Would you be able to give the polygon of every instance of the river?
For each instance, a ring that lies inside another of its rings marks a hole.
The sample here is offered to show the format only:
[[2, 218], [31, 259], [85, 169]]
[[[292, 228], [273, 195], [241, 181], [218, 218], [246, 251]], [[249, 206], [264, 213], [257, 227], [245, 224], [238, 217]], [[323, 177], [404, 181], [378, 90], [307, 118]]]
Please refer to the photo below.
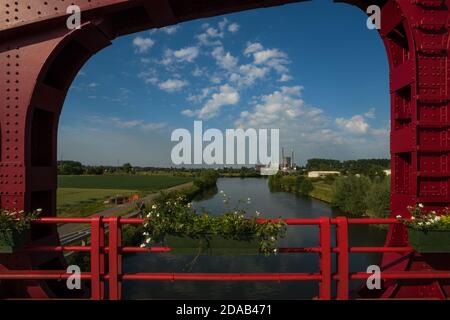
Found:
[[[318, 272], [318, 254], [293, 253], [273, 255], [268, 257], [262, 255], [252, 256], [200, 256], [192, 266], [194, 256], [166, 254], [138, 254], [126, 255], [123, 260], [123, 272], [212, 272], [270, 273]], [[186, 281], [172, 282], [161, 282], [131, 281], [123, 284], [124, 298], [129, 299], [309, 299], [318, 295], [318, 282], [293, 281], [287, 282], [190, 282]], [[271, 193], [266, 178], [220, 178], [217, 184], [217, 190], [197, 199], [193, 203], [195, 208], [206, 208], [215, 214], [219, 214], [225, 210], [222, 196], [216, 191], [223, 190], [230, 199], [230, 205], [233, 207], [239, 204], [239, 200], [246, 202], [249, 197], [251, 203], [245, 205], [249, 212], [259, 211], [264, 218], [301, 218], [334, 217], [342, 214], [325, 203], [318, 200], [297, 196], [293, 194], [281, 192]], [[318, 226], [289, 226], [287, 237], [280, 241], [279, 247], [304, 247], [318, 245]], [[370, 226], [350, 226], [350, 246], [383, 245], [386, 231]], [[378, 264], [381, 257], [377, 254], [350, 253], [350, 272], [365, 271], [369, 265]], [[350, 288], [354, 292], [360, 287], [361, 282], [350, 282]]]

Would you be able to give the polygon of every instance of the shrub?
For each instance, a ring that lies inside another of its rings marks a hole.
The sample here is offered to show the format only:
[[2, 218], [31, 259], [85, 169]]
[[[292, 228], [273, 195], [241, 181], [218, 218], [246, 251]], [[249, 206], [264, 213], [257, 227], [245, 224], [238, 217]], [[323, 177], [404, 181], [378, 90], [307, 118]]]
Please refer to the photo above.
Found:
[[314, 187], [313, 186], [312, 182], [308, 179], [306, 178], [302, 178], [304, 179], [299, 179], [299, 183], [298, 185], [297, 192], [302, 195], [307, 196], [312, 192]]
[[369, 189], [366, 196], [365, 201], [367, 209], [367, 213], [369, 216], [384, 217], [388, 217], [390, 212], [390, 178], [378, 179], [380, 178], [374, 180]]
[[332, 203], [333, 206], [337, 207], [344, 212], [349, 213], [353, 215], [361, 215], [365, 213], [367, 208], [365, 200], [368, 189], [370, 185], [370, 179], [363, 176], [359, 177], [352, 175], [345, 177], [341, 177], [336, 180], [333, 186]]

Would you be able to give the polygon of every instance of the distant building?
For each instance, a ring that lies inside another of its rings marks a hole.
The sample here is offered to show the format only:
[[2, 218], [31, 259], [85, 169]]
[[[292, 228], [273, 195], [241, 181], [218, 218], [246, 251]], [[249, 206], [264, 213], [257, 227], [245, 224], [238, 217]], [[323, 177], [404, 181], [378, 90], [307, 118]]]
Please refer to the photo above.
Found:
[[386, 175], [386, 176], [390, 176], [391, 174], [391, 169], [385, 169], [387, 170], [383, 170]]
[[340, 172], [338, 171], [309, 171], [308, 173], [308, 177], [311, 178], [323, 178], [330, 175], [340, 175]]

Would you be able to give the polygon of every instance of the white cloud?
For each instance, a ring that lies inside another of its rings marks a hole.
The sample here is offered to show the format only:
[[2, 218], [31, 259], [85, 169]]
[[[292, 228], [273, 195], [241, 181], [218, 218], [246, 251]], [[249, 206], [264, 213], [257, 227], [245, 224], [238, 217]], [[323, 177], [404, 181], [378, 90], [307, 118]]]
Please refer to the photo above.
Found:
[[216, 61], [217, 64], [224, 69], [228, 70], [232, 70], [236, 67], [238, 63], [238, 59], [236, 57], [232, 56], [230, 52], [224, 52], [224, 48], [222, 47], [217, 47], [212, 51], [212, 55]]
[[138, 74], [138, 77], [142, 79], [143, 79], [146, 84], [151, 84], [156, 85], [159, 81], [156, 70], [152, 69], [148, 69], [147, 71], [144, 71]]
[[201, 93], [196, 95], [190, 94], [187, 99], [188, 101], [198, 103], [202, 102], [205, 98], [209, 96], [209, 94], [216, 88], [212, 87], [206, 87], [201, 90]]
[[197, 66], [196, 67], [192, 72], [192, 75], [196, 77], [199, 77], [203, 75], [204, 73], [204, 71], [200, 68]]
[[230, 81], [237, 84], [239, 87], [246, 86], [250, 86], [254, 84], [256, 80], [264, 78], [270, 71], [270, 69], [266, 67], [261, 67], [250, 64], [240, 65], [236, 71], [230, 75]]
[[287, 82], [291, 80], [292, 80], [292, 76], [291, 76], [287, 74], [282, 74], [282, 75], [279, 79], [278, 81], [281, 82]]
[[163, 122], [146, 122], [142, 120], [132, 119], [134, 120], [128, 120], [117, 117], [110, 117], [90, 116], [89, 121], [94, 123], [101, 124], [108, 126], [113, 126], [122, 129], [140, 129], [146, 131], [150, 131], [159, 130], [167, 127], [167, 123]]
[[163, 122], [159, 122], [161, 123], [144, 123], [141, 125], [141, 129], [146, 131], [150, 131], [159, 130], [164, 128], [167, 127], [167, 123]]
[[263, 46], [259, 43], [252, 43], [248, 42], [247, 45], [246, 49], [244, 51], [244, 55], [249, 56], [254, 53], [263, 50]]
[[137, 37], [133, 39], [133, 44], [136, 48], [136, 52], [139, 53], [145, 53], [153, 46], [155, 42], [150, 38], [144, 38], [140, 36]]
[[173, 26], [168, 26], [161, 29], [161, 30], [167, 34], [171, 35], [176, 33], [179, 27], [180, 26], [175, 25]]
[[222, 30], [225, 28], [228, 23], [228, 19], [227, 18], [223, 18], [218, 24], [219, 29]]
[[[359, 157], [373, 158], [387, 155], [389, 140], [389, 128], [381, 128], [377, 129], [367, 128], [367, 135], [359, 134], [348, 134], [347, 130], [337, 130], [335, 124], [325, 113], [322, 109], [316, 107], [308, 106], [301, 97], [303, 86], [284, 86], [270, 94], [254, 97], [253, 107], [241, 112], [234, 125], [239, 128], [278, 128], [280, 132], [280, 144], [291, 147], [296, 151], [296, 161], [303, 160], [317, 156], [335, 158], [337, 154], [340, 159]], [[370, 144], [370, 148], [366, 147]]]
[[290, 63], [287, 54], [280, 50], [275, 48], [271, 49], [266, 49], [259, 43], [253, 43], [249, 42], [244, 50], [244, 55], [248, 57], [252, 55], [253, 57], [253, 63], [257, 65], [264, 65], [269, 67], [273, 69], [277, 72], [281, 74], [287, 74], [288, 72], [286, 65]]
[[355, 115], [349, 119], [341, 118], [337, 118], [335, 121], [338, 126], [351, 133], [358, 134], [366, 134], [370, 128], [369, 124], [365, 120], [364, 116], [360, 115]]
[[197, 58], [199, 54], [199, 50], [197, 46], [193, 46], [191, 47], [187, 47], [176, 50], [169, 49], [165, 50], [163, 59], [159, 62], [168, 68], [172, 69], [174, 67], [174, 63], [188, 62], [191, 63]]
[[286, 58], [286, 54], [277, 49], [268, 49], [266, 50], [258, 51], [253, 54], [254, 58], [254, 63], [257, 64], [261, 64], [266, 62], [271, 59], [278, 58]]
[[196, 116], [200, 119], [209, 119], [215, 117], [219, 115], [220, 111], [223, 106], [231, 105], [235, 105], [240, 101], [240, 96], [238, 92], [232, 87], [226, 84], [219, 88], [219, 92], [214, 93], [201, 109], [194, 111], [190, 109], [183, 110], [182, 113], [183, 115], [191, 117]]
[[99, 84], [95, 82], [91, 82], [93, 83], [90, 83], [86, 86], [89, 88], [93, 89], [99, 86]]
[[187, 47], [174, 51], [173, 53], [174, 57], [181, 61], [193, 62], [197, 57], [199, 53], [199, 49], [196, 47]]
[[316, 108], [306, 107], [304, 101], [299, 97], [303, 88], [300, 86], [293, 87], [282, 87], [281, 90], [277, 90], [270, 94], [259, 97], [258, 101], [251, 111], [245, 111], [241, 112], [240, 117], [236, 122], [237, 127], [267, 128], [269, 127], [278, 128], [282, 125], [290, 126], [293, 120], [300, 121], [310, 124], [316, 123], [321, 120], [322, 110]]
[[174, 79], [170, 79], [163, 82], [158, 85], [160, 89], [169, 92], [175, 92], [180, 90], [187, 85], [188, 85], [188, 82], [184, 80]]
[[372, 108], [363, 115], [367, 118], [373, 119], [374, 117], [375, 119], [375, 110], [376, 109]]
[[224, 37], [224, 34], [223, 29], [228, 22], [225, 17], [225, 19], [220, 22], [219, 21], [218, 28], [211, 27], [208, 23], [203, 24], [203, 29], [205, 29], [203, 33], [197, 35], [196, 37], [200, 44], [208, 46], [214, 46], [221, 45], [221, 43], [220, 39]]
[[234, 33], [238, 31], [240, 27], [239, 24], [235, 23], [233, 23], [228, 26], [228, 31], [232, 33]]

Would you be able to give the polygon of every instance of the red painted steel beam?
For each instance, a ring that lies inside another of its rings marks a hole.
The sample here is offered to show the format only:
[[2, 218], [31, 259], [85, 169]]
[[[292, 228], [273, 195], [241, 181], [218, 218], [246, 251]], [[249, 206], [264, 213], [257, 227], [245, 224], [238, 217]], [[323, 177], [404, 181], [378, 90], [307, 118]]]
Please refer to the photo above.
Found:
[[[2, 66], [0, 76], [0, 125], [1, 131], [0, 156], [0, 205], [5, 208], [31, 210], [43, 207], [46, 216], [56, 216], [56, 144], [58, 120], [65, 96], [76, 73], [91, 56], [111, 43], [114, 38], [128, 33], [205, 17], [258, 8], [285, 4], [300, 1], [280, 0], [254, 1], [236, 0], [218, 1], [198, 0], [194, 1], [104, 0], [72, 0], [82, 8], [82, 29], [70, 31], [65, 25], [67, 3], [54, 0], [0, 0], [0, 62]], [[406, 206], [423, 201], [428, 208], [439, 210], [450, 204], [450, 145], [448, 141], [450, 119], [448, 90], [448, 16], [449, 0], [435, 1], [375, 1], [349, 0], [344, 2], [356, 5], [364, 10], [370, 4], [382, 4], [382, 27], [380, 34], [386, 46], [390, 69], [392, 186], [391, 203], [392, 215], [407, 215]], [[383, 297], [444, 297], [450, 295], [450, 285], [439, 280], [427, 285], [402, 284], [392, 281]], [[382, 265], [392, 271], [423, 269], [448, 268], [450, 259], [441, 256], [440, 263], [424, 261], [404, 253], [384, 253]], [[20, 255], [11, 259], [0, 258], [2, 268], [39, 268], [51, 262], [55, 268], [64, 265], [64, 258], [57, 251], [37, 256]], [[56, 226], [51, 223], [33, 226], [32, 240], [59, 246]], [[401, 247], [408, 244], [405, 228], [399, 224], [390, 228], [386, 246]], [[41, 285], [33, 284], [26, 288], [28, 296], [41, 297], [50, 296], [57, 288], [46, 283]]]
[[139, 280], [152, 281], [318, 281], [322, 279], [321, 275], [317, 273], [257, 273], [253, 274], [239, 273], [127, 273], [120, 276], [123, 281]]

